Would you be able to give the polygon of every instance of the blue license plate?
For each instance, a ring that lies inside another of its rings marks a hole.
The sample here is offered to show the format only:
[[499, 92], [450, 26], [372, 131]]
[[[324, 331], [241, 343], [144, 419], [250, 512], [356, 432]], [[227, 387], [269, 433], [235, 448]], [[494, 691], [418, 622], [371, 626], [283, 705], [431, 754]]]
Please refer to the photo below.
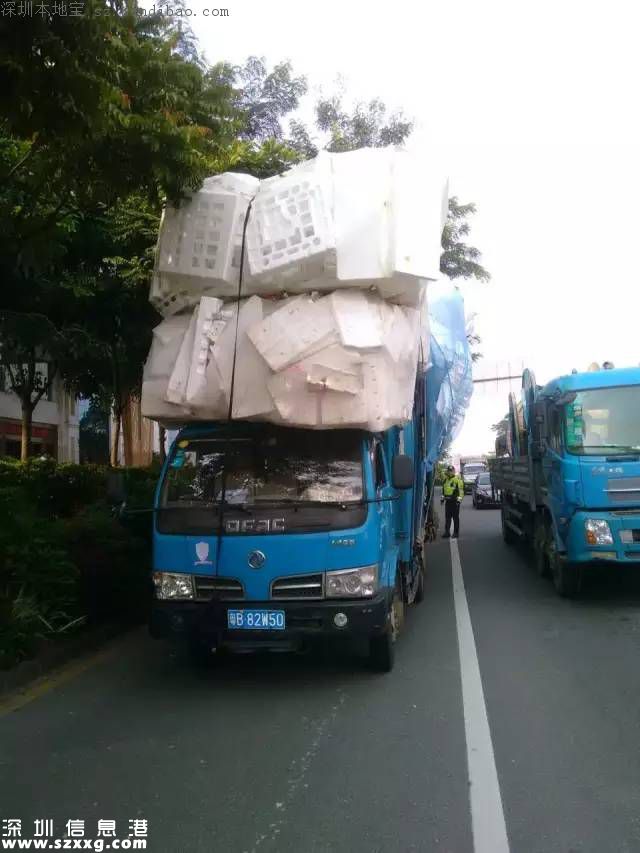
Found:
[[251, 609], [231, 609], [227, 611], [227, 623], [229, 629], [266, 630], [285, 630], [285, 612], [281, 610]]

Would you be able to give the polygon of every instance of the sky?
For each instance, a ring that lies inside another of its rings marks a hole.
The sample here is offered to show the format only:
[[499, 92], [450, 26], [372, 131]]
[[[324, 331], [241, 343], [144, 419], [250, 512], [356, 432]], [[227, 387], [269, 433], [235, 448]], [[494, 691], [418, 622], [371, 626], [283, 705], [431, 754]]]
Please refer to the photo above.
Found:
[[[472, 283], [462, 286], [468, 314], [474, 314], [483, 356], [476, 368], [476, 378], [521, 372], [523, 365], [533, 368], [539, 382], [608, 359], [617, 366], [640, 365], [640, 295], [637, 254], [640, 219], [640, 115], [638, 107], [640, 5], [620, 0], [605, 3], [539, 0], [535, 5], [481, 0], [454, 3], [326, 1], [312, 5], [286, 0], [219, 0], [229, 11], [228, 17], [203, 16], [206, 0], [187, 0], [193, 12], [190, 22], [209, 61], [242, 62], [249, 55], [264, 56], [269, 64], [290, 59], [296, 72], [307, 76], [311, 92], [302, 110], [308, 112], [318, 92], [332, 93], [338, 76], [351, 100], [381, 97], [391, 108], [400, 108], [416, 122], [415, 141], [446, 163], [451, 193], [478, 206], [471, 236], [493, 278], [488, 284]], [[455, 449], [459, 454], [486, 452], [494, 442], [490, 426], [506, 412], [508, 390], [518, 390], [518, 380], [478, 385]]]

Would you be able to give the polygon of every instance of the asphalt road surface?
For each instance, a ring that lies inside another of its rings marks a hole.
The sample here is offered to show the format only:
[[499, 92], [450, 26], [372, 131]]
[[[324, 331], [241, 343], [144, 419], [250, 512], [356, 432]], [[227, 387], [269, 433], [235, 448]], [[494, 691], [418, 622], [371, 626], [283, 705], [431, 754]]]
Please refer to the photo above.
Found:
[[[358, 658], [239, 657], [201, 674], [140, 631], [119, 640], [100, 655], [47, 681], [21, 702], [5, 703], [0, 725], [0, 819], [22, 819], [22, 837], [33, 837], [33, 819], [52, 819], [57, 837], [70, 819], [85, 820], [85, 838], [95, 838], [98, 820], [115, 820], [119, 839], [129, 834], [129, 820], [148, 820], [148, 850], [236, 853], [380, 853], [406, 851], [477, 853], [629, 853], [640, 850], [640, 576], [594, 576], [580, 602], [561, 601], [522, 553], [503, 544], [496, 510], [473, 511], [466, 499], [458, 548], [441, 541], [429, 547], [427, 600], [410, 611], [391, 675], [372, 674]], [[454, 594], [457, 564], [464, 580]], [[465, 632], [465, 612], [473, 629]]]

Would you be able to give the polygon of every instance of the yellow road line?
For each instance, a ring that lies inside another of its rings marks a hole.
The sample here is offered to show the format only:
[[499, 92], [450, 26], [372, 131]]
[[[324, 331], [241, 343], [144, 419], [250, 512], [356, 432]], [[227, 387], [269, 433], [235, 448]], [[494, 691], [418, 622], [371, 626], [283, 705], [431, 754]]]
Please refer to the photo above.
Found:
[[4, 698], [0, 698], [0, 718], [20, 709], [40, 697], [72, 680], [88, 670], [104, 662], [113, 656], [124, 638], [120, 637], [117, 641], [112, 642], [105, 648], [64, 665], [37, 679], [22, 689], [19, 688]]

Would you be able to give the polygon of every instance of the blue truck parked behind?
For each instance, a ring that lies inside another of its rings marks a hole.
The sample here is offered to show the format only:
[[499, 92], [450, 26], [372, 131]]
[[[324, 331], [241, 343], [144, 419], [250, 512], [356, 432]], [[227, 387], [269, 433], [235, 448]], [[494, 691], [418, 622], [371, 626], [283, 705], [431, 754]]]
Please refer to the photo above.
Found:
[[497, 458], [492, 461], [491, 474], [494, 487], [501, 492], [503, 537], [508, 544], [523, 538], [534, 548], [538, 572], [552, 576], [557, 592], [563, 596], [574, 596], [580, 592], [585, 567], [593, 563], [607, 564], [618, 569], [640, 563], [640, 367], [576, 373], [555, 379], [543, 387], [537, 386], [530, 370], [524, 372], [522, 403], [516, 406], [512, 395], [504, 433], [496, 442]]

